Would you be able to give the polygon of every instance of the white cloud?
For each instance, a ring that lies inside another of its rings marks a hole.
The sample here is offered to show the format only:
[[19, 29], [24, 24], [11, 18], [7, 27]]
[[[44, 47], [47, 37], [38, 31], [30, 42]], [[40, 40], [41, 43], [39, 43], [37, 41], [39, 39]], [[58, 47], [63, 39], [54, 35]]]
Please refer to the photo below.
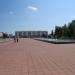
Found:
[[29, 6], [26, 8], [30, 9], [34, 11], [38, 11], [38, 8], [33, 6]]
[[15, 13], [13, 11], [9, 11], [9, 14], [12, 15]]

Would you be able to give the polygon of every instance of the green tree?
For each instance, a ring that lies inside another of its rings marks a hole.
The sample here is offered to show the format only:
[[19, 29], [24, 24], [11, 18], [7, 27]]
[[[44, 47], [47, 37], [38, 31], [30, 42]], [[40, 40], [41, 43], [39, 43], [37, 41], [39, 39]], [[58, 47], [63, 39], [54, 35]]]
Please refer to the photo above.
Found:
[[66, 24], [63, 26], [62, 27], [62, 36], [67, 37], [68, 37], [68, 28]]
[[62, 28], [58, 26], [56, 26], [55, 29], [55, 35], [58, 39], [59, 38], [62, 36]]
[[52, 29], [51, 34], [51, 36], [54, 36], [54, 33]]
[[9, 34], [3, 33], [3, 37], [4, 39], [10, 37], [7, 35]]
[[69, 31], [69, 36], [75, 38], [75, 20], [74, 20], [70, 23], [69, 23], [68, 27]]

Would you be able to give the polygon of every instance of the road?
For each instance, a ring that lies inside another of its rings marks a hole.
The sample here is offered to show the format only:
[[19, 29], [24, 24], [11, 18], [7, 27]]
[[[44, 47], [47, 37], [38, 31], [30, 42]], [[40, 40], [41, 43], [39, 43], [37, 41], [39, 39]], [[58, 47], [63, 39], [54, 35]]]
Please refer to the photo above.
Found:
[[31, 39], [19, 39], [19, 42], [18, 43], [14, 43], [13, 41], [1, 44], [0, 45], [0, 75], [75, 75], [75, 44], [52, 44], [39, 41]]

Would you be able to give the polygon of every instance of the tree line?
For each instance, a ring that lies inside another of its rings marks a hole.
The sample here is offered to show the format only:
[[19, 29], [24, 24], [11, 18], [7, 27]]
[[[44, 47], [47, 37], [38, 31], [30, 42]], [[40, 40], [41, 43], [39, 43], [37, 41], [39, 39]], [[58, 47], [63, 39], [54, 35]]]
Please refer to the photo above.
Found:
[[65, 24], [62, 26], [55, 26], [55, 31], [52, 30], [51, 35], [52, 36], [55, 38], [70, 39], [75, 39], [75, 20], [71, 20], [73, 21], [67, 24], [69, 25]]

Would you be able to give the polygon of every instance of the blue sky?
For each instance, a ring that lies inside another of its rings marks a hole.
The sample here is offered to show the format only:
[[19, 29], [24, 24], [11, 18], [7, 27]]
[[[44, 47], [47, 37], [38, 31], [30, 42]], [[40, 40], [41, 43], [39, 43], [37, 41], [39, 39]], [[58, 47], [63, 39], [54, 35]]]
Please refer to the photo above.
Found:
[[61, 26], [65, 24], [66, 23], [67, 25], [69, 21], [70, 23], [74, 18], [75, 20], [75, 0], [0, 0], [0, 32], [7, 32], [14, 33], [15, 31], [32, 30], [45, 30], [50, 32], [56, 25]]

